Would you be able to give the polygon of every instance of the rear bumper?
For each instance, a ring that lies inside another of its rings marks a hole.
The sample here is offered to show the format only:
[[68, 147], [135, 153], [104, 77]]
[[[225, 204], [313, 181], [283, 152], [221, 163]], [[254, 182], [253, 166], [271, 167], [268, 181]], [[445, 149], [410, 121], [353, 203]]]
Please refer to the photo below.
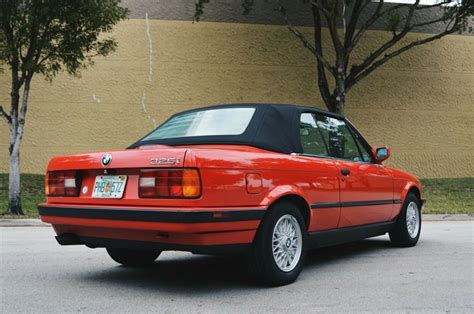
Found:
[[224, 208], [214, 209], [202, 208], [188, 209], [166, 208], [114, 207], [76, 205], [40, 204], [38, 210], [42, 221], [52, 224], [58, 236], [58, 242], [63, 245], [78, 244], [84, 244], [93, 247], [115, 246], [119, 245], [128, 247], [149, 246], [163, 250], [180, 250], [197, 252], [207, 247], [214, 247], [220, 250], [220, 246], [247, 244], [252, 243], [260, 222], [267, 208]]
[[212, 209], [195, 209], [191, 210], [177, 209], [172, 210], [163, 208], [154, 208], [146, 209], [129, 207], [117, 208], [104, 207], [74, 206], [39, 205], [38, 209], [40, 216], [48, 216], [74, 218], [101, 219], [106, 220], [136, 221], [157, 222], [182, 223], [208, 223], [225, 222], [246, 221], [259, 220], [264, 216], [265, 208], [255, 209], [230, 209], [220, 210]]
[[68, 233], [56, 236], [57, 242], [62, 245], [85, 245], [91, 248], [117, 248], [138, 249], [162, 251], [166, 251], [170, 250], [177, 251], [187, 251], [198, 254], [239, 254], [250, 248], [251, 243], [215, 245], [189, 245], [166, 243], [143, 241], [116, 239], [79, 236]]

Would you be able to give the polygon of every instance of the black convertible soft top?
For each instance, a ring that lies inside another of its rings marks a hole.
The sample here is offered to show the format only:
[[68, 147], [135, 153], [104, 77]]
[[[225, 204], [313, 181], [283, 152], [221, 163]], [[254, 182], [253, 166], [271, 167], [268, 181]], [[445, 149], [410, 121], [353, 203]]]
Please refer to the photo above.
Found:
[[255, 112], [249, 124], [244, 132], [239, 135], [223, 135], [209, 136], [179, 137], [163, 139], [143, 140], [143, 138], [135, 143], [128, 147], [129, 150], [143, 145], [156, 144], [175, 146], [180, 145], [217, 144], [248, 145], [271, 151], [286, 153], [302, 153], [303, 149], [300, 140], [300, 128], [299, 123], [301, 113], [308, 112], [316, 112], [339, 119], [345, 119], [340, 115], [328, 112], [312, 107], [283, 104], [250, 104], [237, 104], [219, 105], [200, 108], [178, 113], [172, 116], [166, 122], [176, 116], [186, 113], [205, 110], [225, 108], [256, 108]]

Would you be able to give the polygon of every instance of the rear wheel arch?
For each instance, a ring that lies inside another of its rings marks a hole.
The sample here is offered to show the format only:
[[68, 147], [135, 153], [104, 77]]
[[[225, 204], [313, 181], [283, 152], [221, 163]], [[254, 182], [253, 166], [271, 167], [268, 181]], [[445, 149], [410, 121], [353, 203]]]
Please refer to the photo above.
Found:
[[304, 220], [306, 229], [307, 230], [309, 226], [311, 218], [311, 214], [309, 205], [305, 199], [299, 195], [295, 194], [288, 194], [283, 196], [282, 196], [270, 204], [269, 209], [270, 210], [275, 204], [283, 202], [289, 202], [293, 204], [297, 207], [301, 214]]
[[421, 193], [417, 186], [413, 186], [411, 187], [410, 187], [406, 195], [405, 196], [405, 200], [406, 198], [409, 194], [413, 194], [417, 197], [420, 202], [421, 202]]
[[[304, 204], [306, 202], [300, 195], [288, 194], [280, 197], [272, 202], [264, 216], [257, 231], [251, 248], [246, 255], [246, 261], [251, 271], [265, 283], [271, 286], [279, 286], [291, 283], [296, 280], [303, 267], [306, 253], [307, 239], [307, 234], [304, 230], [305, 218]], [[278, 234], [277, 227], [281, 221], [287, 221], [285, 226], [281, 228], [281, 234]], [[296, 250], [294, 254], [290, 253], [289, 248], [292, 248]], [[294, 228], [289, 227], [292, 224]]]

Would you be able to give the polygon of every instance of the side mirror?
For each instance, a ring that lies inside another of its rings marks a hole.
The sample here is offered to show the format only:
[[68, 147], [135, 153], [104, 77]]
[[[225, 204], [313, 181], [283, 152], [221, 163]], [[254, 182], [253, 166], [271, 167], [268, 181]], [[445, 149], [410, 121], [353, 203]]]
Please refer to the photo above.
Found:
[[390, 148], [388, 147], [380, 147], [375, 150], [375, 157], [378, 162], [381, 162], [389, 158], [390, 156]]

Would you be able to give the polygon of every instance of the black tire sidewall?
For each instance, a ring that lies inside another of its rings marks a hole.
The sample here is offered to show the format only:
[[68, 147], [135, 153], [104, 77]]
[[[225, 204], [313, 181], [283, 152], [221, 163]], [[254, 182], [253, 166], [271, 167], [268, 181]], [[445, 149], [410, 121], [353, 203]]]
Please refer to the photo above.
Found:
[[133, 249], [111, 248], [106, 248], [107, 252], [112, 259], [118, 263], [128, 267], [143, 267], [152, 265], [157, 258], [158, 258], [162, 251], [135, 250]]
[[[271, 207], [265, 216], [257, 233], [256, 240], [254, 244], [254, 253], [258, 270], [261, 274], [258, 274], [267, 284], [276, 286], [290, 283], [296, 280], [300, 273], [303, 267], [306, 254], [307, 238], [307, 232], [304, 220], [299, 210], [293, 203], [287, 202], [279, 202]], [[288, 272], [281, 271], [274, 259], [272, 249], [273, 231], [278, 220], [283, 216], [287, 214], [293, 216], [299, 224], [302, 236], [302, 249], [300, 259], [294, 269]]]
[[[422, 224], [421, 203], [418, 197], [411, 193], [407, 195], [405, 200], [395, 227], [393, 231], [389, 234], [392, 240], [395, 244], [406, 247], [414, 246], [418, 241], [421, 234]], [[407, 228], [406, 219], [408, 205], [412, 202], [416, 203], [418, 212], [419, 220], [419, 228], [417, 236], [414, 239], [410, 236]]]

